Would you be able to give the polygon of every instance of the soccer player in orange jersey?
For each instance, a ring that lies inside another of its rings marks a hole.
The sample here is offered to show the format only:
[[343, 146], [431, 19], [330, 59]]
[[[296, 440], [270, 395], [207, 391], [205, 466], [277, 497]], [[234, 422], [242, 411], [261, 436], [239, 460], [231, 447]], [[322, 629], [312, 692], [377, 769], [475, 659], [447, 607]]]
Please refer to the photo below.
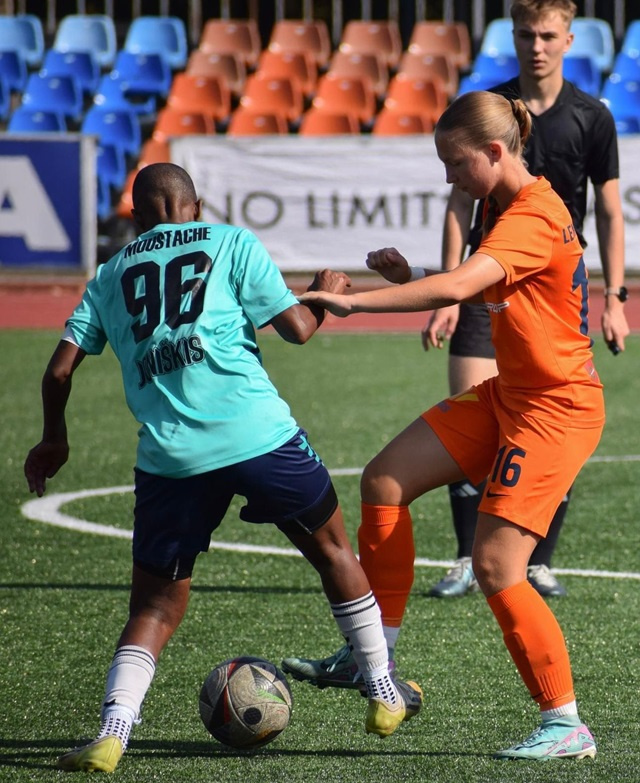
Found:
[[[448, 272], [413, 269], [393, 247], [369, 253], [367, 264], [401, 285], [344, 296], [315, 292], [303, 295], [300, 300], [320, 304], [339, 317], [353, 313], [431, 310], [464, 301], [482, 300], [490, 313], [498, 375], [429, 409], [395, 438], [366, 466], [361, 483], [362, 521], [358, 534], [361, 561], [380, 605], [388, 644], [393, 648], [413, 581], [414, 546], [409, 505], [426, 491], [466, 478], [474, 482], [489, 477], [480, 503], [472, 566], [520, 675], [540, 710], [540, 726], [525, 740], [496, 754], [499, 758], [554, 759], [593, 757], [597, 751], [593, 737], [578, 715], [570, 663], [562, 631], [547, 603], [526, 579], [530, 554], [546, 532], [557, 506], [598, 443], [604, 423], [603, 389], [593, 364], [590, 339], [587, 334], [587, 276], [580, 244], [568, 210], [544, 178], [531, 175], [521, 155], [532, 125], [525, 103], [488, 92], [472, 92], [458, 98], [443, 114], [436, 128], [435, 143], [449, 182], [475, 199], [487, 198], [483, 238], [477, 251], [459, 266]], [[301, 659], [287, 659], [284, 668], [302, 679]]]

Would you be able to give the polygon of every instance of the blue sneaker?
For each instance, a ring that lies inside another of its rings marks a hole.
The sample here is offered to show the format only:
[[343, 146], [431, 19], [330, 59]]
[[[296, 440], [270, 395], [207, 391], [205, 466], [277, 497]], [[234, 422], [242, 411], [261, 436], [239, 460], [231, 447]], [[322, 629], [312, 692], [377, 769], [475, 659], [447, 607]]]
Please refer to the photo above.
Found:
[[522, 742], [495, 754], [495, 758], [504, 759], [517, 759], [540, 760], [572, 758], [578, 759], [587, 758], [594, 758], [596, 754], [596, 745], [593, 737], [586, 725], [580, 723], [577, 717], [571, 717], [559, 718], [545, 722], [526, 739]]
[[[324, 659], [311, 659], [291, 657], [283, 659], [281, 665], [283, 671], [289, 674], [295, 679], [301, 681], [306, 681], [321, 689], [328, 687], [335, 687], [359, 690], [362, 694], [366, 694], [366, 687], [351, 649], [348, 644], [344, 646], [334, 654]], [[389, 659], [389, 672], [393, 676], [395, 669], [395, 662]]]
[[480, 589], [473, 573], [471, 562], [471, 557], [462, 557], [455, 561], [453, 566], [439, 582], [430, 589], [429, 596], [442, 598], [463, 596], [468, 593], [476, 592]]

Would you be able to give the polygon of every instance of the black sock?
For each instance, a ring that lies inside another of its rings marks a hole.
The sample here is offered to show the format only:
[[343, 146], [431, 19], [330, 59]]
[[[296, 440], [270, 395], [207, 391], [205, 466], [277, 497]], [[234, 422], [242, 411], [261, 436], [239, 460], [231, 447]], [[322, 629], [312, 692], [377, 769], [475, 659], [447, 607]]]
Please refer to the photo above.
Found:
[[547, 536], [539, 541], [530, 558], [529, 565], [542, 565], [551, 566], [551, 561], [566, 514], [568, 509], [571, 491], [571, 488], [565, 497], [558, 507], [551, 523]]
[[475, 486], [466, 479], [449, 485], [449, 493], [454, 527], [458, 544], [458, 558], [471, 556], [477, 521], [478, 507], [486, 482], [484, 481]]

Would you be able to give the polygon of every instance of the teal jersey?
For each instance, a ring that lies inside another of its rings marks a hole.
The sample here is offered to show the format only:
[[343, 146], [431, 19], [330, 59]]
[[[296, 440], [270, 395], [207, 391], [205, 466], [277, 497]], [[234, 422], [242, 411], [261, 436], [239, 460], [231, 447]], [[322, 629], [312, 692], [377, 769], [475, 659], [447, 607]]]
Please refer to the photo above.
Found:
[[82, 300], [67, 323], [67, 333], [87, 354], [100, 354], [108, 341], [121, 365], [127, 404], [140, 424], [137, 467], [152, 474], [178, 478], [201, 473], [265, 454], [287, 442], [297, 431], [297, 425], [264, 370], [254, 331], [297, 302], [263, 245], [250, 231], [236, 227], [195, 223], [159, 225], [129, 244], [99, 269], [94, 279], [88, 284]]

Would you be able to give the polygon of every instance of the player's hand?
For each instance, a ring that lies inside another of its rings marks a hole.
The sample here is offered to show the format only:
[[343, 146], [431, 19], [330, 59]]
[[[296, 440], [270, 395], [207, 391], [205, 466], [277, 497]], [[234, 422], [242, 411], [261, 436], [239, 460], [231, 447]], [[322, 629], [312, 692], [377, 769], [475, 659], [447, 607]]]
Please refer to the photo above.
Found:
[[407, 260], [394, 248], [384, 248], [379, 250], [369, 252], [367, 256], [366, 263], [367, 267], [377, 272], [390, 282], [400, 284], [408, 282], [411, 277], [411, 271]]
[[629, 335], [630, 331], [623, 308], [622, 303], [617, 302], [611, 306], [607, 306], [603, 312], [601, 320], [602, 331], [604, 338], [611, 350], [615, 353], [625, 350], [625, 338]]
[[303, 304], [314, 304], [322, 307], [332, 314], [341, 317], [347, 317], [352, 311], [352, 296], [332, 293], [321, 291], [309, 291], [298, 296], [299, 302]]
[[457, 303], [448, 307], [441, 308], [434, 310], [429, 321], [422, 331], [421, 335], [423, 347], [426, 352], [432, 346], [439, 349], [443, 348], [445, 340], [449, 340], [455, 331], [459, 318], [459, 313], [460, 307]]
[[30, 450], [23, 469], [31, 492], [35, 492], [41, 498], [46, 488], [46, 479], [53, 477], [68, 460], [69, 450], [68, 442], [66, 440], [53, 442], [47, 441], [42, 441]]
[[324, 269], [316, 273], [313, 281], [307, 290], [310, 291], [322, 291], [340, 294], [347, 288], [351, 286], [351, 280], [347, 274], [328, 269]]

